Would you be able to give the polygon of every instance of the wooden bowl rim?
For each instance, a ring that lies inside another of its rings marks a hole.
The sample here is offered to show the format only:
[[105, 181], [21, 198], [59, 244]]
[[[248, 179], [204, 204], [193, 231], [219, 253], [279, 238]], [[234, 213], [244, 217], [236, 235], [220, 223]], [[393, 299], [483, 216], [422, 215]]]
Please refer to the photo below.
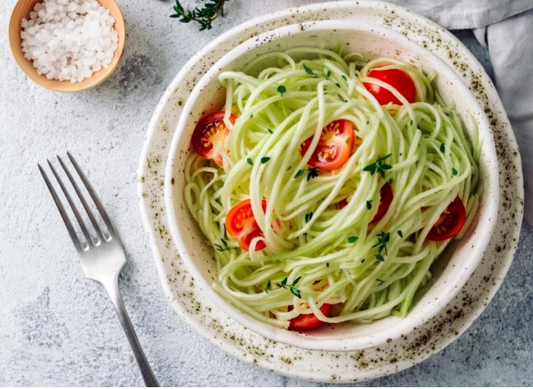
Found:
[[[109, 66], [94, 73], [91, 77], [79, 82], [73, 83], [69, 81], [48, 80], [45, 75], [39, 75], [33, 65], [32, 61], [25, 58], [21, 46], [20, 32], [22, 29], [21, 24], [22, 18], [27, 18], [34, 6], [43, 0], [18, 0], [12, 11], [9, 24], [9, 43], [12, 55], [20, 70], [31, 80], [38, 85], [47, 89], [54, 91], [66, 93], [73, 93], [88, 90], [96, 87], [108, 79], [114, 72], [120, 63], [123, 56], [126, 43], [126, 34], [125, 21], [119, 5], [115, 0], [95, 0], [101, 5], [108, 9], [111, 15], [115, 20], [113, 27], [118, 32], [118, 46], [114, 53], [112, 61]], [[30, 3], [30, 6], [27, 13], [23, 14], [21, 8]]]

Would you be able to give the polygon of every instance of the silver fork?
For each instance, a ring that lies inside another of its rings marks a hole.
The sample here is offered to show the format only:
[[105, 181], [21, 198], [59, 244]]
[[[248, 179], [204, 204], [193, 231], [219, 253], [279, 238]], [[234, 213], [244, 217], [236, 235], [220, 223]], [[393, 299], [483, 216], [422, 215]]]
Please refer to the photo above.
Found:
[[92, 236], [85, 225], [84, 221], [63, 182], [50, 161], [47, 162], [65, 197], [78, 223], [85, 240], [81, 241], [78, 237], [71, 221], [60, 198], [57, 194], [42, 166], [38, 165], [40, 171], [59, 211], [74, 245], [81, 259], [82, 267], [87, 278], [100, 282], [106, 289], [115, 309], [129, 342], [142, 374], [146, 386], [155, 387], [159, 385], [145, 356], [128, 315], [121, 296], [118, 282], [120, 273], [126, 262], [126, 257], [118, 235], [111, 222], [97, 194], [74, 158], [67, 152], [68, 158], [88, 192], [100, 214], [104, 222], [107, 232], [101, 228], [86, 200], [70, 171], [62, 159], [58, 156], [59, 163], [65, 172], [96, 232], [96, 237]]

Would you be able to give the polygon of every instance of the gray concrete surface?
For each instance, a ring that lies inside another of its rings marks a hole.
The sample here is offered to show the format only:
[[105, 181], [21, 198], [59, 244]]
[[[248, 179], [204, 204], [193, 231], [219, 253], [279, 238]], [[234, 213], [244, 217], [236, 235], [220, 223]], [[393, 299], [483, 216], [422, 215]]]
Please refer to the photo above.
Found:
[[[203, 45], [222, 32], [250, 18], [291, 6], [309, 4], [311, 0], [232, 0], [228, 5], [228, 15], [209, 32], [198, 32], [194, 25], [187, 26], [168, 18], [173, 2], [157, 0], [119, 0], [127, 23], [128, 45], [122, 65], [110, 80], [95, 90], [80, 94], [62, 95], [39, 88], [24, 77], [11, 58], [6, 35], [9, 16], [16, 0], [2, 0], [0, 7], [0, 78], [0, 385], [60, 386], [65, 385], [142, 385], [141, 377], [111, 305], [99, 285], [85, 279], [68, 237], [36, 168], [36, 164], [70, 149], [88, 173], [115, 221], [132, 262], [124, 273], [121, 288], [133, 322], [162, 385], [264, 386], [311, 385], [306, 382], [284, 378], [240, 362], [209, 343], [182, 322], [167, 303], [162, 291], [141, 222], [136, 197], [136, 173], [139, 154], [150, 117], [165, 88], [186, 61]], [[369, 385], [533, 385], [533, 282], [533, 229], [524, 226], [518, 254], [502, 288], [484, 314], [457, 342], [420, 365], [392, 376], [372, 381]], [[486, 56], [469, 32], [460, 32], [459, 36], [488, 67]]]

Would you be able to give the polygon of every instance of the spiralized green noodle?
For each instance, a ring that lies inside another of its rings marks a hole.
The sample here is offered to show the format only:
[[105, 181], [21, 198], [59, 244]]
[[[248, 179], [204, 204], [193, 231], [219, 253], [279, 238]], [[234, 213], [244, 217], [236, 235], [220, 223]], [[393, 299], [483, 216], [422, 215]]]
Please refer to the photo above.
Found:
[[[417, 68], [393, 59], [379, 58], [366, 63], [356, 54], [341, 57], [340, 52], [304, 47], [280, 52], [272, 52], [256, 59], [239, 72], [229, 70], [220, 74], [219, 79], [226, 89], [225, 124], [231, 130], [225, 146], [218, 150], [223, 156], [224, 168], [193, 153], [188, 157], [185, 170], [187, 206], [215, 251], [219, 281], [212, 287], [241, 310], [261, 321], [283, 327], [302, 313], [313, 313], [322, 321], [332, 323], [351, 321], [366, 323], [392, 315], [407, 316], [415, 294], [431, 277], [430, 266], [450, 241], [434, 242], [425, 238], [446, 207], [458, 196], [462, 199], [470, 222], [477, 208], [479, 142], [474, 122], [469, 135], [453, 105], [446, 104], [432, 85], [435, 74], [427, 75]], [[325, 126], [338, 118], [352, 121], [360, 145], [340, 169], [311, 176], [307, 164]], [[250, 251], [243, 251], [236, 240], [228, 237], [224, 224], [227, 213], [236, 203], [250, 198], [254, 216], [264, 235], [252, 240]], [[410, 104], [396, 89], [366, 74], [375, 67], [405, 70], [410, 74], [416, 86], [417, 102]], [[381, 106], [362, 82], [375, 83], [393, 93], [404, 105]], [[380, 190], [387, 182], [391, 184], [394, 196], [388, 211], [378, 223], [370, 224], [380, 203]], [[388, 155], [385, 162], [392, 167], [383, 176], [362, 169]], [[319, 310], [323, 303], [335, 304], [335, 310], [328, 318]], [[300, 154], [300, 145], [310, 137], [314, 138], [305, 156]], [[379, 237], [389, 237], [379, 259]], [[255, 251], [258, 240], [264, 240], [267, 248]], [[256, 72], [257, 68], [273, 61], [278, 64]], [[228, 118], [231, 112], [239, 118], [233, 125]], [[344, 199], [348, 204], [340, 210], [337, 203]], [[262, 200], [266, 200], [266, 212], [262, 208]]]

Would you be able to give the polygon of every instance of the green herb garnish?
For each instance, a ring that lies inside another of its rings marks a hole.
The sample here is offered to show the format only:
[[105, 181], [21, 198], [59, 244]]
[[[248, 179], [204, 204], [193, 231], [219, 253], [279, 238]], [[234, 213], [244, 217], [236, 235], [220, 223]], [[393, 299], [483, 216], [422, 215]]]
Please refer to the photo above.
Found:
[[455, 168], [452, 168], [452, 175], [457, 176], [458, 172]]
[[291, 293], [297, 297], [301, 299], [301, 294], [300, 290], [296, 287], [297, 284], [301, 278], [301, 276], [299, 276], [289, 285], [287, 284], [288, 280], [286, 276], [281, 283], [276, 283], [279, 288], [287, 289], [287, 285], [288, 286]]
[[196, 22], [200, 25], [199, 31], [208, 30], [212, 29], [212, 22], [219, 17], [224, 16], [224, 4], [230, 0], [204, 0], [202, 5], [191, 10], [185, 10], [179, 0], [176, 0], [176, 4], [173, 6], [174, 14], [170, 15], [171, 18], [180, 18], [179, 21], [183, 23]]
[[348, 242], [351, 243], [355, 243], [358, 239], [358, 237], [354, 236], [352, 236], [348, 238]]
[[398, 230], [397, 233], [402, 239], [403, 237], [403, 232], [400, 230]]
[[270, 160], [270, 157], [266, 156], [264, 157], [262, 157], [260, 161], [263, 165], [264, 164]]
[[376, 172], [382, 176], [382, 178], [385, 178], [385, 170], [389, 170], [393, 167], [391, 165], [384, 163], [385, 160], [391, 156], [391, 154], [389, 154], [383, 157], [378, 157], [378, 159], [373, 163], [364, 167], [363, 170], [371, 173], [373, 176]]
[[295, 175], [294, 178], [298, 178], [304, 174], [304, 172], [301, 168]]
[[318, 177], [318, 169], [317, 167], [313, 167], [308, 169], [307, 180], [308, 181], [312, 178]]
[[441, 153], [445, 153], [445, 147], [444, 143], [441, 143], [440, 148]]
[[377, 236], [378, 240], [378, 243], [371, 247], [378, 247], [378, 252], [375, 256], [378, 260], [382, 262], [386, 259], [382, 256], [383, 252], [387, 255], [388, 255], [387, 246], [387, 244], [390, 240], [390, 233], [381, 231]]
[[266, 130], [271, 134], [273, 134], [273, 132], [270, 128], [268, 129]]
[[307, 223], [311, 220], [313, 216], [313, 212], [310, 212], [306, 214], [305, 217], [305, 222]]
[[372, 206], [372, 200], [367, 200], [366, 202], [366, 206], [368, 210], [371, 210]]
[[301, 294], [300, 290], [293, 286], [290, 286], [290, 292], [295, 296], [301, 299]]
[[231, 250], [232, 248], [228, 246], [228, 245], [226, 241], [227, 240], [221, 239], [221, 245], [219, 244], [214, 244], [215, 248], [216, 246], [217, 251], [222, 252]]
[[247, 163], [252, 166], [253, 166], [253, 160], [251, 158], [247, 158]]
[[303, 67], [306, 72], [307, 73], [315, 77], [317, 77], [317, 76], [312, 69], [307, 66], [304, 64], [303, 63]]
[[280, 93], [283, 98], [283, 95], [286, 91], [286, 87], [282, 85], [279, 85], [277, 89], [278, 93]]

